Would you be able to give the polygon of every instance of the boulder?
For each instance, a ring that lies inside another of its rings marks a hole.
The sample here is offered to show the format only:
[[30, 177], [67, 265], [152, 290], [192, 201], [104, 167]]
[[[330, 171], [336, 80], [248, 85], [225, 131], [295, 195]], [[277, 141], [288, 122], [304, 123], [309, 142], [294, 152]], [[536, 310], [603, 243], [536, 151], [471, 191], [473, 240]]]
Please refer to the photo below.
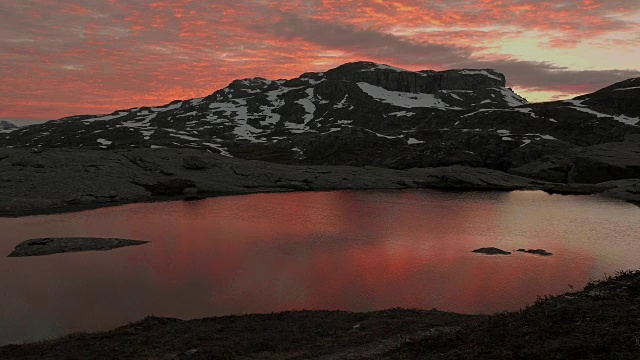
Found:
[[183, 159], [183, 167], [188, 170], [203, 170], [208, 168], [208, 165], [206, 161], [200, 157], [195, 155], [191, 155], [193, 156], [188, 156]]

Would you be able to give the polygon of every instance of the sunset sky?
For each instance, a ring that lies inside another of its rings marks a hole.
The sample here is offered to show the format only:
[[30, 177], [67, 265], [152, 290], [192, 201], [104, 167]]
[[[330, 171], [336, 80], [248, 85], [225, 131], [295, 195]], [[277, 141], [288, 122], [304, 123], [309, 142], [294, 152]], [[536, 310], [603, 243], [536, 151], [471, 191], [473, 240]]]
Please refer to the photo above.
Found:
[[172, 100], [206, 96], [235, 79], [258, 76], [274, 79], [295, 77], [306, 71], [323, 71], [346, 62], [361, 60], [380, 62], [413, 70], [472, 67], [489, 68], [505, 73], [509, 86], [531, 101], [565, 98], [588, 92], [627, 78], [640, 76], [640, 0], [567, 0], [551, 1], [529, 0], [397, 0], [299, 0], [289, 1], [255, 0], [222, 1], [216, 0], [0, 0], [0, 119], [54, 119], [75, 114], [102, 113], [139, 106], [165, 104]]

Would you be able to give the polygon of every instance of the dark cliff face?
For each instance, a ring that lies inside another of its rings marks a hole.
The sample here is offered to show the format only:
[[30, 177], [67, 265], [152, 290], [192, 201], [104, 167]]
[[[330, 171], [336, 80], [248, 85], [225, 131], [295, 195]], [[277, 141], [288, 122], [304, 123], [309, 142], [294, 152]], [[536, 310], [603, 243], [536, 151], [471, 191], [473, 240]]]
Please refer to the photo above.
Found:
[[366, 62], [357, 62], [343, 65], [326, 72], [326, 78], [332, 80], [343, 80], [353, 82], [362, 82], [381, 87], [387, 90], [414, 93], [432, 93], [444, 90], [463, 90], [472, 91], [505, 86], [506, 82], [504, 75], [489, 69], [473, 70], [466, 69], [441, 71], [439, 72], [427, 70], [416, 72], [393, 68], [389, 66]]

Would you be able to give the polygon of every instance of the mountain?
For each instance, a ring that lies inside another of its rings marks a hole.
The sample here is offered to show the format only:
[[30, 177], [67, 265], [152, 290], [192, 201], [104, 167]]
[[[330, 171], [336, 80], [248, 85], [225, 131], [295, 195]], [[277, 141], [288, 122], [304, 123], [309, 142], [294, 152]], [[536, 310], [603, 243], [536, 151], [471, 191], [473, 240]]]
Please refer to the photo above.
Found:
[[2, 120], [0, 120], [0, 130], [5, 129], [13, 129], [18, 127], [14, 124], [10, 122]]
[[227, 156], [290, 164], [369, 165], [393, 168], [430, 167], [460, 165], [506, 170], [517, 168], [581, 148], [622, 141], [631, 134], [640, 134], [640, 79], [631, 79], [571, 100], [531, 104], [507, 87], [505, 75], [489, 69], [464, 69], [441, 71], [411, 71], [369, 62], [354, 62], [321, 73], [306, 73], [290, 80], [271, 80], [256, 78], [238, 80], [204, 98], [174, 101], [163, 106], [134, 108], [103, 115], [80, 115], [18, 129], [0, 135], [0, 146], [22, 148], [62, 148], [111, 149], [171, 147], [204, 149]]

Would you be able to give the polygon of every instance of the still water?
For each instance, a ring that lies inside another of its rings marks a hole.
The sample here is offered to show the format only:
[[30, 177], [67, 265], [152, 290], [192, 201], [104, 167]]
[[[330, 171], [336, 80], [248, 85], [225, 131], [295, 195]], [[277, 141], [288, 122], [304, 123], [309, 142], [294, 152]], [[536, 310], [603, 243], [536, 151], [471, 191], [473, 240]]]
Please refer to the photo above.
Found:
[[[338, 309], [360, 311], [399, 307], [445, 310], [466, 313], [488, 313], [521, 308], [535, 301], [538, 295], [555, 294], [584, 286], [588, 280], [624, 269], [640, 268], [640, 208], [626, 203], [594, 197], [548, 195], [541, 192], [510, 192], [452, 193], [415, 191], [351, 191], [252, 195], [209, 199], [204, 201], [137, 204], [66, 214], [0, 219], [0, 344], [30, 341], [77, 331], [105, 330], [152, 315], [187, 319], [222, 315], [302, 309]], [[89, 252], [25, 258], [6, 258], [16, 244], [29, 238], [65, 236], [117, 237], [152, 241], [145, 245], [102, 252]], [[543, 248], [555, 254], [549, 257], [518, 253], [508, 256], [489, 256], [470, 253], [474, 249], [489, 246], [510, 250], [521, 248]]]

